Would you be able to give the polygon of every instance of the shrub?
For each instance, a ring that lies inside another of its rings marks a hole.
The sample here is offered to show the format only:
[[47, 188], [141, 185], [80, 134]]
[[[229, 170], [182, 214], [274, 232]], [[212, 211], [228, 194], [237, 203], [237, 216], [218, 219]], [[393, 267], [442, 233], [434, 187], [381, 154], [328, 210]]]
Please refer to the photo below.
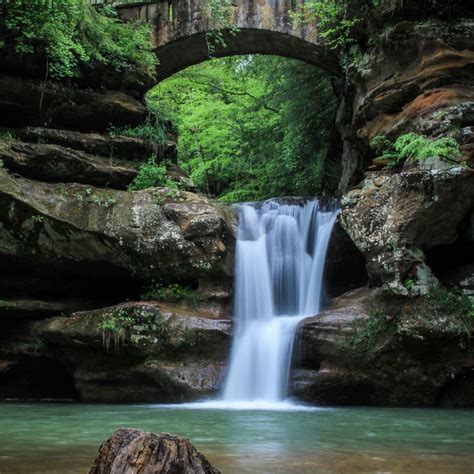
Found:
[[125, 127], [110, 127], [108, 131], [109, 136], [113, 138], [119, 136], [123, 136], [135, 138], [140, 138], [153, 145], [165, 144], [168, 140], [168, 128], [165, 122], [155, 115], [150, 114], [144, 123], [135, 128]]
[[166, 187], [174, 189], [178, 189], [178, 184], [173, 180], [167, 176], [167, 163], [157, 164], [153, 158], [151, 158], [141, 165], [138, 174], [133, 181], [128, 187], [128, 191], [135, 191], [145, 189], [152, 187]]

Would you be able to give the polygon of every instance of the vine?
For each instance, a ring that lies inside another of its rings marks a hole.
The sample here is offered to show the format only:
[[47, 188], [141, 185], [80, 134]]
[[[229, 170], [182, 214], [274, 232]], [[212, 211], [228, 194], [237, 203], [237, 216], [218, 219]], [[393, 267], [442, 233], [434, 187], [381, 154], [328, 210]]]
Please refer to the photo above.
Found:
[[222, 30], [228, 31], [230, 35], [234, 35], [240, 30], [232, 22], [232, 0], [205, 0], [204, 3], [205, 16], [210, 22], [212, 26], [212, 30], [206, 33], [206, 41], [208, 49], [209, 57], [213, 57], [215, 54], [217, 46], [218, 47], [226, 48], [227, 44]]

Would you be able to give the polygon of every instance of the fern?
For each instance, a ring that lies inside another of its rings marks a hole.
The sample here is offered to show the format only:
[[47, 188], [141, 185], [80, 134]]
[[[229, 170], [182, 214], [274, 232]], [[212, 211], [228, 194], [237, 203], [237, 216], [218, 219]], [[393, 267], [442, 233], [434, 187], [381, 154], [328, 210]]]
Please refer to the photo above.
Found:
[[459, 144], [456, 140], [450, 137], [445, 137], [434, 139], [418, 134], [412, 132], [398, 137], [394, 143], [382, 135], [376, 137], [371, 141], [371, 146], [377, 155], [377, 160], [384, 162], [387, 168], [393, 168], [398, 167], [410, 159], [417, 161], [424, 161], [430, 158], [439, 158], [455, 162], [459, 162], [461, 155]]

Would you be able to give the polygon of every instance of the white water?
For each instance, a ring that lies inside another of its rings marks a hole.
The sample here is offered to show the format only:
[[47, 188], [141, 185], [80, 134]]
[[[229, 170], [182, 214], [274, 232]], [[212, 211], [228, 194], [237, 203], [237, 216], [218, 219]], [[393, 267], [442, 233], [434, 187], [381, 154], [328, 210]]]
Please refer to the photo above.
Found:
[[235, 311], [236, 331], [228, 374], [222, 400], [212, 404], [226, 408], [287, 409], [292, 406], [286, 399], [294, 339], [299, 323], [306, 317], [318, 314], [321, 310], [323, 294], [323, 270], [329, 240], [338, 211], [335, 201], [321, 203], [317, 200], [289, 204], [271, 200], [261, 204], [245, 204], [240, 206], [240, 219], [237, 239], [235, 281]]

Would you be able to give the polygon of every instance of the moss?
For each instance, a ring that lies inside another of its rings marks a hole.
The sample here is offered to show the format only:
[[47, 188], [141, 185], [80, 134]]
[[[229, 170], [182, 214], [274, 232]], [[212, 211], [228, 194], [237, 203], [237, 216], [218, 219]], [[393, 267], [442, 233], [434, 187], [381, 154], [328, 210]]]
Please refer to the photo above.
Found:
[[147, 288], [147, 290], [141, 296], [141, 300], [147, 300], [162, 301], [170, 303], [181, 303], [191, 308], [195, 309], [200, 302], [204, 300], [203, 295], [187, 286], [177, 283], [167, 285], [156, 283]]
[[373, 306], [369, 311], [369, 318], [356, 321], [354, 332], [348, 342], [348, 347], [354, 351], [370, 351], [375, 348], [380, 336], [384, 333], [393, 332], [394, 326], [394, 320], [393, 316], [386, 314], [381, 308]]

